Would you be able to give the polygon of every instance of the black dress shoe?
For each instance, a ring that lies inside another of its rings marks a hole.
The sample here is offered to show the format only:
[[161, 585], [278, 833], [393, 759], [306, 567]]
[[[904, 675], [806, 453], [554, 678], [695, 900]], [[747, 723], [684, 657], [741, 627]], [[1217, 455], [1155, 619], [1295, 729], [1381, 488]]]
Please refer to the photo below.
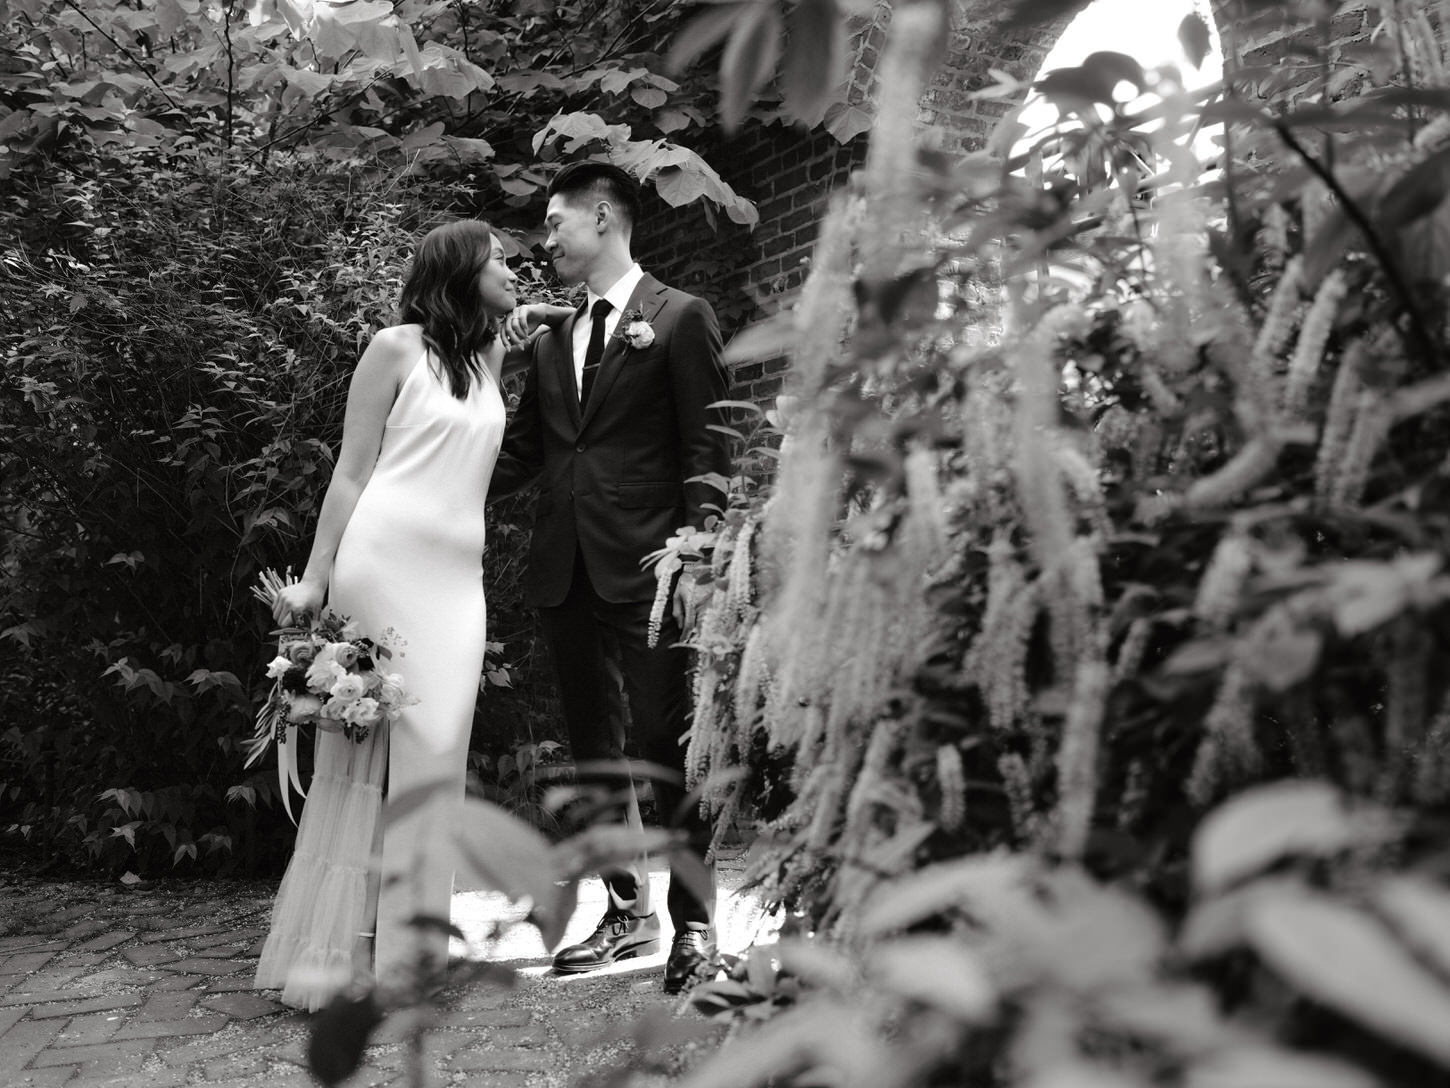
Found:
[[612, 910], [605, 913], [594, 933], [585, 941], [563, 948], [556, 953], [553, 960], [554, 970], [563, 973], [577, 973], [597, 969], [619, 960], [649, 955], [659, 950], [661, 929], [657, 915], [653, 913], [642, 917]]
[[685, 929], [675, 933], [665, 969], [664, 989], [667, 994], [679, 994], [686, 986], [704, 980], [708, 964], [713, 960], [716, 950], [715, 943], [709, 931]]

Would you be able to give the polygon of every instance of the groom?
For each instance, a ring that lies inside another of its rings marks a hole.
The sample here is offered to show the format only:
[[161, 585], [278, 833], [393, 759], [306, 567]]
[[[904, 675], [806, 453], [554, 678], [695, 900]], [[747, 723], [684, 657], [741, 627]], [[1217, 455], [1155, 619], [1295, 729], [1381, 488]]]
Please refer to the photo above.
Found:
[[[684, 791], [682, 734], [689, 728], [688, 662], [675, 618], [667, 615], [654, 649], [647, 639], [656, 576], [640, 562], [682, 526], [704, 527], [705, 504], [720, 501], [720, 493], [697, 478], [731, 471], [727, 438], [709, 425], [726, 423], [723, 412], [709, 406], [729, 396], [721, 337], [712, 308], [701, 299], [662, 284], [640, 268], [631, 255], [631, 234], [640, 217], [639, 189], [630, 174], [611, 164], [583, 160], [561, 168], [548, 189], [545, 245], [563, 282], [586, 284], [587, 300], [573, 316], [532, 339], [522, 398], [508, 426], [489, 497], [512, 493], [537, 478], [541, 485], [525, 582], [525, 601], [538, 609], [556, 669], [562, 706], [580, 781], [630, 795], [621, 743], [610, 712], [619, 700], [606, 664], [612, 649], [623, 675], [635, 742], [643, 759], [673, 771], [671, 779], [653, 781], [660, 820], [685, 832], [692, 851], [703, 857], [711, 829]], [[604, 874], [609, 907], [590, 938], [556, 952], [553, 965], [560, 972], [581, 972], [658, 950], [662, 927], [650, 905], [648, 872], [625, 870]], [[714, 951], [713, 892], [703, 898], [672, 864], [667, 903], [674, 934], [663, 981], [666, 992], [678, 993]]]

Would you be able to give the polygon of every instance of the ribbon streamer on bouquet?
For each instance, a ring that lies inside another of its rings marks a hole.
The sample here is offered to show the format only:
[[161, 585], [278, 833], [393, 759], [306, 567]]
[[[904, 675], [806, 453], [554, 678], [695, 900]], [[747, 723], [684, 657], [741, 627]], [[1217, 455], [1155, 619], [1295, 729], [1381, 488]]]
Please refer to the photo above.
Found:
[[287, 814], [295, 826], [298, 822], [296, 817], [291, 813], [289, 783], [305, 800], [306, 792], [302, 786], [298, 770], [297, 747], [297, 723], [287, 722], [284, 734], [279, 742], [277, 763], [279, 779], [279, 787]]
[[278, 765], [279, 789], [287, 814], [295, 826], [298, 822], [291, 812], [289, 784], [305, 799], [306, 793], [302, 786], [298, 770], [296, 741], [298, 724], [285, 719], [285, 711], [279, 697], [275, 693], [258, 713], [256, 726], [253, 735], [243, 747], [247, 755], [243, 769], [249, 768], [262, 757], [275, 741], [278, 749]]

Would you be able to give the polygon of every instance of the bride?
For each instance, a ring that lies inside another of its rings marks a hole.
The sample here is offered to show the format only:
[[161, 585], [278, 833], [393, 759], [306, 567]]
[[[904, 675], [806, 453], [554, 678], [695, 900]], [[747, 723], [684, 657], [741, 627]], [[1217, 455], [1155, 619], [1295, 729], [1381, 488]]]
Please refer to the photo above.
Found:
[[[482, 578], [485, 498], [505, 427], [505, 407], [499, 386], [505, 347], [497, 328], [515, 306], [516, 280], [497, 237], [485, 222], [464, 219], [434, 229], [420, 242], [401, 293], [400, 324], [378, 331], [357, 364], [348, 393], [341, 451], [327, 490], [304, 574], [279, 592], [272, 611], [279, 623], [328, 607], [353, 621], [366, 636], [393, 646], [388, 670], [400, 673], [415, 703], [358, 744], [337, 732], [317, 731], [313, 780], [300, 821], [295, 850], [280, 886], [256, 975], [257, 988], [281, 990], [284, 1003], [316, 1010], [341, 989], [372, 972], [384, 986], [403, 982], [414, 964], [436, 968], [446, 964], [447, 938], [443, 925], [410, 926], [415, 916], [448, 921], [453, 872], [451, 852], [438, 847], [461, 813], [467, 750], [484, 653], [486, 610]], [[380, 815], [384, 783], [391, 797], [426, 795], [427, 801], [403, 812], [383, 830]], [[531, 306], [512, 327], [562, 320], [569, 308]], [[369, 859], [381, 852], [380, 875]]]

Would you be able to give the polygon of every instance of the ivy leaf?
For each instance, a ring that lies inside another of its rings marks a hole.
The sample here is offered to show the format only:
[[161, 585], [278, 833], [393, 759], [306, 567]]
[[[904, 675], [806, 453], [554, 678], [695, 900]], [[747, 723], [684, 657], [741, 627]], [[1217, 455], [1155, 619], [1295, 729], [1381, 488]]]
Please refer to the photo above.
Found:
[[750, 102], [774, 73], [781, 48], [782, 25], [779, 11], [774, 2], [758, 2], [751, 4], [735, 24], [725, 45], [720, 64], [720, 109], [722, 125], [727, 132], [735, 131], [743, 120]]
[[1355, 846], [1394, 840], [1399, 829], [1384, 810], [1368, 804], [1351, 809], [1340, 792], [1325, 782], [1288, 781], [1247, 789], [1209, 814], [1198, 827], [1192, 845], [1192, 870], [1194, 885], [1201, 893], [1214, 894], [1263, 871], [1285, 857], [1297, 855], [1328, 857]]
[[786, 105], [799, 119], [812, 126], [821, 121], [830, 98], [842, 78], [841, 63], [844, 50], [844, 22], [836, 0], [801, 0], [789, 15], [789, 42], [782, 82]]
[[1055, 20], [1068, 18], [1089, 6], [1092, 0], [1008, 0], [1000, 20], [1005, 29], [1023, 29], [1037, 27]]
[[840, 144], [847, 144], [870, 129], [874, 120], [871, 114], [861, 107], [837, 102], [827, 110], [825, 117], [825, 128]]
[[1255, 906], [1248, 921], [1248, 937], [1253, 948], [1288, 983], [1309, 998], [1403, 1046], [1450, 1066], [1450, 990], [1416, 961], [1405, 947], [1371, 916], [1324, 895], [1308, 892], [1263, 901]]
[[741, 0], [741, 2], [727, 3], [709, 7], [696, 16], [676, 35], [667, 58], [667, 68], [674, 72], [680, 72], [699, 56], [725, 39], [732, 31], [737, 23], [754, 4], [754, 0]]

